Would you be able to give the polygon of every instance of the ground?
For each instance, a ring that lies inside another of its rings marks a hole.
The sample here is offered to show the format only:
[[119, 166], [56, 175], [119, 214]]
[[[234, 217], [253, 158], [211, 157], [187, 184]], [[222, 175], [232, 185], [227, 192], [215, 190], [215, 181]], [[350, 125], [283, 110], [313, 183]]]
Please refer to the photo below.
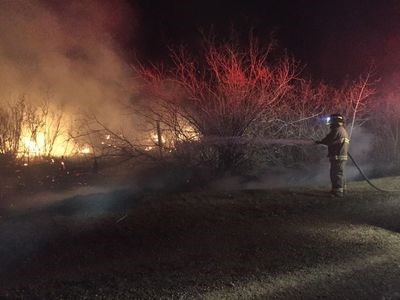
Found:
[[[180, 193], [155, 191], [135, 192], [125, 189], [67, 196], [52, 203], [33, 208], [3, 210], [0, 220], [0, 298], [20, 299], [400, 299], [400, 195], [374, 192], [363, 183], [351, 183], [346, 198], [331, 198], [324, 188], [301, 188], [274, 190], [201, 191]], [[400, 178], [388, 178], [377, 182], [388, 187], [397, 187]]]

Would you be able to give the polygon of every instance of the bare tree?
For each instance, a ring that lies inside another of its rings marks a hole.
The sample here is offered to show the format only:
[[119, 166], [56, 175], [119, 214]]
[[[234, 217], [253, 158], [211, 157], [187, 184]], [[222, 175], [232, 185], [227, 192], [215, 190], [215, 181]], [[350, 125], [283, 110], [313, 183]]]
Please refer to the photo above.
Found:
[[98, 158], [102, 157], [113, 158], [119, 158], [123, 160], [142, 158], [152, 161], [156, 161], [159, 157], [148, 150], [149, 144], [145, 143], [128, 129], [120, 127], [121, 128], [114, 128], [98, 118], [95, 114], [87, 114], [77, 122], [79, 125], [75, 128], [71, 128], [70, 133], [69, 131], [70, 139], [77, 145], [82, 144], [89, 145], [92, 151], [92, 155]]
[[371, 105], [368, 105], [368, 101], [375, 92], [375, 90], [371, 81], [371, 71], [364, 76], [361, 76], [358, 81], [355, 82], [345, 90], [345, 96], [347, 101], [343, 102], [347, 104], [347, 113], [351, 119], [349, 134], [350, 138], [351, 138], [354, 127], [357, 123], [357, 119], [360, 124], [366, 121], [365, 118], [371, 107]]
[[[273, 60], [271, 55], [272, 43], [261, 48], [255, 38], [251, 38], [247, 48], [243, 49], [231, 43], [219, 45], [215, 43], [207, 43], [201, 57], [195, 58], [182, 49], [171, 52], [172, 68], [166, 70], [161, 67], [140, 68], [139, 73], [145, 88], [146, 97], [151, 98], [151, 103], [147, 102], [144, 110], [149, 118], [156, 118], [173, 136], [176, 141], [184, 135], [185, 129], [189, 128], [196, 132], [201, 139], [206, 139], [211, 137], [224, 138], [239, 138], [245, 135], [253, 123], [263, 116], [272, 114], [284, 96], [291, 88], [291, 82], [296, 78], [296, 62], [285, 55], [282, 59]], [[232, 143], [228, 142], [216, 146], [217, 160], [218, 167], [225, 170], [234, 167], [242, 156], [241, 151]]]
[[15, 159], [17, 157], [20, 146], [21, 136], [23, 128], [24, 116], [26, 108], [25, 99], [26, 98], [22, 97], [13, 103], [9, 103], [6, 105], [0, 108], [0, 153], [3, 157], [7, 157], [11, 159]]
[[395, 167], [400, 167], [400, 104], [399, 100], [400, 94], [400, 88], [398, 87], [399, 75], [398, 75], [386, 81], [382, 87], [382, 92], [376, 100], [373, 107], [373, 113], [370, 126], [375, 135], [374, 146], [375, 153], [379, 159], [388, 163]]
[[29, 145], [21, 145], [23, 146], [21, 150], [27, 155], [33, 155], [39, 157], [47, 157], [53, 155], [54, 148], [57, 143], [63, 144], [66, 141], [61, 141], [63, 134], [61, 124], [63, 115], [61, 109], [54, 108], [50, 107], [49, 100], [46, 98], [42, 103], [38, 105], [31, 103], [27, 104], [24, 115], [23, 126], [23, 134]]
[[[370, 74], [367, 75], [354, 82], [344, 84], [340, 89], [323, 83], [316, 84], [309, 80], [299, 80], [292, 84], [293, 88], [284, 98], [279, 105], [274, 111], [274, 116], [268, 116], [264, 121], [257, 124], [256, 130], [260, 131], [264, 130], [263, 136], [270, 138], [289, 139], [319, 139], [326, 134], [328, 129], [325, 125], [325, 120], [324, 116], [337, 112], [345, 115], [347, 120], [350, 120], [350, 133], [355, 126], [361, 126], [367, 119], [372, 107], [370, 102], [371, 96], [374, 92], [373, 83], [370, 82]], [[314, 149], [304, 146], [300, 144], [289, 146], [283, 145], [271, 147], [270, 151], [263, 151], [264, 155], [271, 158], [274, 162], [282, 165], [293, 164], [315, 160], [316, 154]]]

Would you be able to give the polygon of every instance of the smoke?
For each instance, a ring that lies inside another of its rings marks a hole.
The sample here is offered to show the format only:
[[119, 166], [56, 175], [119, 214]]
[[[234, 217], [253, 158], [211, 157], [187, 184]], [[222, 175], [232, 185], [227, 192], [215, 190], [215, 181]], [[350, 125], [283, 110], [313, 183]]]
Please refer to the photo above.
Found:
[[[264, 189], [307, 187], [311, 188], [320, 187], [325, 187], [329, 188], [330, 184], [329, 170], [330, 166], [327, 156], [327, 146], [315, 145], [319, 150], [314, 162], [311, 162], [301, 168], [270, 167], [261, 174], [249, 177], [243, 176], [233, 176], [225, 177], [213, 183], [211, 187], [218, 190]], [[380, 167], [374, 164], [370, 159], [370, 155], [374, 145], [375, 136], [362, 127], [355, 127], [353, 131], [350, 146], [350, 153], [367, 175]], [[357, 169], [349, 159], [345, 171], [346, 179], [350, 181], [362, 179]], [[296, 145], [309, 145], [311, 140], [303, 140], [281, 139], [279, 144]]]
[[63, 201], [66, 199], [70, 199], [79, 197], [83, 198], [87, 196], [88, 198], [94, 195], [109, 195], [113, 192], [123, 190], [132, 193], [137, 189], [133, 184], [127, 185], [119, 184], [109, 184], [105, 186], [100, 186], [98, 185], [81, 187], [69, 189], [61, 192], [59, 191], [55, 192], [49, 191], [45, 191], [39, 192], [33, 195], [16, 195], [9, 199], [8, 203], [4, 203], [7, 201], [3, 201], [4, 210], [7, 211], [17, 212], [32, 209], [39, 207], [44, 207], [58, 203]]
[[132, 32], [135, 26], [135, 17], [129, 6], [121, 0], [105, 1], [88, 0], [78, 1], [22, 0], [2, 0], [0, 6], [0, 104], [14, 100], [24, 94], [28, 100], [36, 103], [47, 99], [51, 103], [71, 113], [82, 111], [91, 111], [108, 116], [115, 111], [118, 103], [128, 98], [133, 87], [128, 64], [124, 60], [124, 49], [119, 46]]

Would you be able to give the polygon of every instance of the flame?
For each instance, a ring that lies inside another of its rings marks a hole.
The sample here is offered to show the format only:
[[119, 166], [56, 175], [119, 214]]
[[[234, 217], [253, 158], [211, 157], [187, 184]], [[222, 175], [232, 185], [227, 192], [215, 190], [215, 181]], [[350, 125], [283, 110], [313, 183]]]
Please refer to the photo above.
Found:
[[79, 150], [79, 153], [84, 154], [88, 154], [92, 153], [92, 152], [89, 146], [85, 145], [87, 146], [85, 146]]
[[[154, 143], [158, 143], [159, 139], [158, 138], [158, 134], [156, 133], [152, 133], [151, 135], [151, 139]], [[166, 139], [164, 135], [161, 135], [161, 142], [164, 144], [166, 141]]]
[[[55, 157], [70, 156], [78, 154], [88, 154], [92, 153], [91, 148], [87, 145], [80, 145], [75, 141], [70, 141], [70, 137], [66, 134], [59, 134], [52, 142], [52, 139], [46, 136], [45, 132], [38, 132], [33, 137], [28, 129], [24, 128], [20, 139], [20, 144], [18, 154], [19, 157], [34, 157], [53, 156]], [[50, 132], [50, 128], [49, 130], [45, 129], [46, 132]]]
[[21, 151], [26, 152], [30, 155], [35, 156], [45, 155], [45, 138], [44, 134], [40, 132], [40, 133], [37, 134], [36, 139], [33, 138], [26, 135], [21, 137], [22, 147]]
[[178, 134], [178, 139], [183, 141], [186, 140], [193, 141], [197, 141], [200, 139], [200, 135], [199, 134], [192, 126], [188, 125], [184, 126], [183, 125], [181, 133]]
[[[175, 149], [176, 142], [189, 141], [198, 141], [200, 138], [200, 136], [196, 130], [190, 125], [186, 125], [181, 127], [181, 131], [177, 133], [173, 134], [165, 130], [161, 136], [162, 147], [169, 149], [169, 152], [171, 152], [171, 149]], [[156, 149], [159, 145], [158, 146], [159, 138], [157, 132], [152, 132], [147, 142], [153, 143], [149, 146], [147, 146], [143, 149], [146, 151], [150, 151]]]

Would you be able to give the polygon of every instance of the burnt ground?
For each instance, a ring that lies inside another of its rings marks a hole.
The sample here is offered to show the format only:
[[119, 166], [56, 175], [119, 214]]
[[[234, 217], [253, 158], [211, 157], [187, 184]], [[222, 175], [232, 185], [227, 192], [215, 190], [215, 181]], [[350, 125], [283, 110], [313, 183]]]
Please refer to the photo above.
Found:
[[400, 299], [400, 195], [378, 193], [356, 185], [350, 185], [350, 193], [343, 199], [331, 198], [322, 189], [250, 190], [229, 192], [209, 191], [186, 193], [147, 192], [138, 194], [125, 190], [70, 197], [47, 206], [21, 211], [3, 211], [0, 220], [0, 298], [19, 299]]

